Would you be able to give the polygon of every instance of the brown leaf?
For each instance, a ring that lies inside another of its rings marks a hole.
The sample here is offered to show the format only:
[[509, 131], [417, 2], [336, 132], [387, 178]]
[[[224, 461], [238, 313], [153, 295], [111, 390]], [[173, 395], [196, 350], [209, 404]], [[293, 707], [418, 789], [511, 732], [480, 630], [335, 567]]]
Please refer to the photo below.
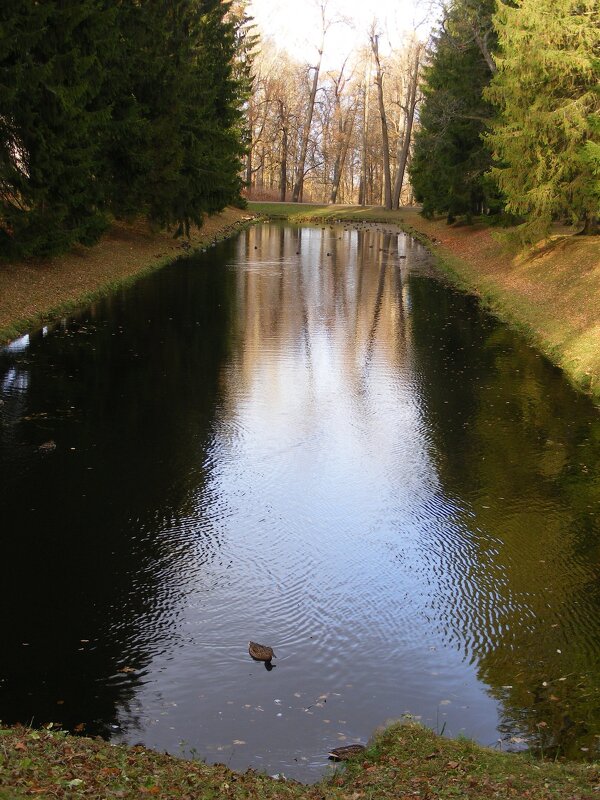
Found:
[[15, 744], [15, 749], [22, 751], [26, 751], [27, 750], [27, 746], [24, 742], [20, 741]]
[[459, 762], [457, 761], [449, 761], [446, 766], [450, 769], [455, 769], [459, 767]]

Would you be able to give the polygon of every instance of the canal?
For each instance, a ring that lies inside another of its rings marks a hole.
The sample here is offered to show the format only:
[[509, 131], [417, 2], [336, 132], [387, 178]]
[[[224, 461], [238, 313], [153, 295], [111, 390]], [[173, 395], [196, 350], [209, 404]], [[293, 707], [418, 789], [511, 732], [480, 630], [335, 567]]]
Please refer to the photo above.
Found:
[[[327, 771], [329, 748], [365, 740], [384, 722], [408, 715], [449, 736], [462, 734], [503, 749], [534, 747], [575, 758], [598, 758], [600, 747], [600, 414], [542, 356], [437, 275], [429, 252], [401, 232], [364, 224], [302, 227], [273, 223], [256, 226], [198, 256], [177, 262], [52, 327], [27, 335], [0, 351], [0, 529], [2, 533], [2, 646], [0, 650], [0, 718], [4, 723], [47, 724], [207, 760], [313, 782]], [[271, 670], [249, 659], [248, 639], [272, 646], [277, 656]]]

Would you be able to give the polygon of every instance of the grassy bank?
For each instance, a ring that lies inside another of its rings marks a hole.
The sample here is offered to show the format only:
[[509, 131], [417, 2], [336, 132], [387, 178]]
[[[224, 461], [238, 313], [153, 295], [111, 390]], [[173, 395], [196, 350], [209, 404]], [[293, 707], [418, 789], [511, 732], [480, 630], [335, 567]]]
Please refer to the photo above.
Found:
[[198, 249], [228, 236], [248, 220], [249, 212], [228, 208], [223, 213], [207, 218], [203, 227], [192, 231], [189, 246], [185, 247], [181, 239], [174, 239], [169, 233], [152, 231], [146, 223], [126, 224], [117, 222], [96, 246], [90, 248], [78, 247], [68, 254], [49, 260], [34, 259], [17, 263], [0, 263], [0, 345], [45, 322], [56, 319], [91, 301], [168, 263], [192, 249]]
[[460, 287], [479, 296], [484, 304], [498, 316], [522, 332], [557, 365], [561, 367], [570, 381], [600, 403], [600, 238], [557, 234], [544, 244], [518, 255], [509, 252], [495, 239], [493, 230], [483, 224], [447, 226], [444, 220], [425, 220], [414, 210], [389, 211], [379, 208], [361, 208], [345, 206], [320, 206], [250, 203], [250, 211], [274, 218], [284, 217], [296, 222], [346, 220], [397, 224], [418, 238], [435, 253], [441, 266]]
[[0, 731], [0, 800], [14, 800], [27, 797], [62, 798], [132, 798], [153, 797], [174, 800], [221, 798], [251, 798], [303, 800], [384, 800], [416, 798], [463, 798], [469, 800], [496, 798], [587, 800], [598, 797], [600, 773], [597, 765], [567, 765], [534, 761], [523, 755], [507, 754], [480, 747], [470, 742], [444, 739], [417, 725], [397, 723], [375, 737], [366, 752], [318, 784], [310, 786], [271, 778], [251, 771], [238, 775], [222, 765], [208, 766], [135, 747], [111, 746], [105, 742], [43, 730], [9, 729]]

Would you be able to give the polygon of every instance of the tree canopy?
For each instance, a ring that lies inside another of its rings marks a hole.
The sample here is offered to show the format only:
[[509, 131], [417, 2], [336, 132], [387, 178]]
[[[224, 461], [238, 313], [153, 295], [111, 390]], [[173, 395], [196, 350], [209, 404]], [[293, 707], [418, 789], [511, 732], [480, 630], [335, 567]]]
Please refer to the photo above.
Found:
[[597, 231], [600, 200], [600, 13], [597, 0], [519, 0], [515, 6], [500, 5], [494, 19], [499, 41], [498, 71], [485, 95], [498, 106], [499, 114], [487, 139], [497, 161], [493, 173], [505, 195], [508, 210], [526, 219], [519, 231], [524, 242], [532, 241], [546, 234], [553, 220], [560, 219], [581, 225], [588, 232]]
[[245, 72], [236, 65], [245, 17], [231, 14], [229, 4], [214, 0], [121, 0], [117, 4], [102, 0], [5, 0], [0, 9], [0, 251], [4, 255], [53, 254], [78, 243], [90, 244], [96, 240], [112, 216], [144, 215], [154, 223], [181, 231], [240, 198], [240, 167], [244, 149], [242, 108], [247, 87]]
[[496, 41], [491, 24], [494, 5], [493, 0], [456, 0], [446, 11], [441, 27], [433, 37], [428, 51], [428, 62], [423, 72], [423, 102], [421, 107], [419, 129], [415, 137], [414, 152], [410, 173], [416, 198], [423, 203], [424, 214], [447, 213], [450, 221], [458, 214], [472, 215], [491, 208], [495, 210], [500, 206], [495, 190], [485, 176], [491, 164], [491, 157], [481, 137], [493, 114], [492, 105], [483, 96], [483, 90], [490, 82], [495, 66], [492, 53]]

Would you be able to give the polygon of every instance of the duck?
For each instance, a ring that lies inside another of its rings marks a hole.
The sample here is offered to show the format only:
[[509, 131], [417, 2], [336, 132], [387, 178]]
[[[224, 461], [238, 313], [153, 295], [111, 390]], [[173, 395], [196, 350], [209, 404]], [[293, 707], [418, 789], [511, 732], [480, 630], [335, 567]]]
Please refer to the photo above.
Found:
[[346, 761], [356, 756], [365, 751], [365, 746], [360, 744], [353, 744], [349, 745], [343, 746], [337, 748], [333, 748], [328, 754], [330, 759], [341, 761]]
[[272, 658], [276, 657], [271, 647], [260, 644], [250, 641], [248, 644], [248, 651], [251, 657], [255, 660], [270, 663]]

